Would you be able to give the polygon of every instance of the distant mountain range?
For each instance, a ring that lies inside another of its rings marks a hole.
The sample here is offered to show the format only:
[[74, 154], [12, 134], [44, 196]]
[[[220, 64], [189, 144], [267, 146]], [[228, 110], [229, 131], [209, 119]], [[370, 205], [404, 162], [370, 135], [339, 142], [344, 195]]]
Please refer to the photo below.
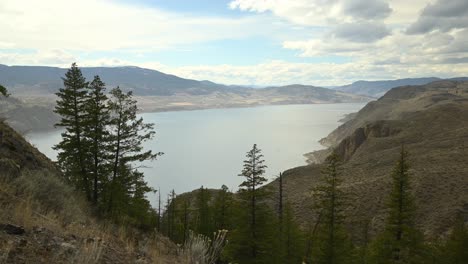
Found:
[[[94, 75], [99, 75], [109, 89], [118, 86], [125, 90], [132, 90], [139, 103], [140, 111], [149, 112], [204, 109], [214, 108], [249, 107], [263, 105], [307, 104], [332, 103], [346, 103], [367, 102], [373, 98], [366, 96], [345, 93], [341, 91], [318, 87], [302, 85], [293, 85], [276, 87], [258, 88], [257, 89], [239, 86], [229, 86], [206, 81], [200, 81], [182, 78], [153, 70], [134, 67], [82, 67], [82, 71], [87, 80], [91, 81]], [[7, 118], [12, 126], [16, 129], [24, 131], [52, 128], [53, 121], [57, 119], [52, 112], [56, 99], [55, 94], [63, 85], [62, 78], [68, 69], [39, 66], [10, 66], [0, 65], [0, 83], [7, 87], [12, 95], [20, 100], [0, 100], [0, 115]], [[43, 116], [48, 116], [47, 120], [52, 122], [44, 122], [39, 125], [30, 120], [46, 120]], [[36, 112], [41, 114], [41, 119], [36, 118]]]
[[[388, 91], [395, 87], [413, 85], [424, 85], [435, 81], [442, 80], [441, 78], [433, 77], [427, 77], [423, 78], [409, 78], [393, 80], [373, 81], [358, 81], [348, 85], [334, 87], [332, 88], [343, 92], [369, 96], [377, 98], [382, 96]], [[449, 78], [448, 80], [459, 81], [464, 81], [468, 80], [468, 77]]]
[[[237, 85], [227, 85], [219, 84], [209, 81], [200, 81], [189, 79], [181, 78], [177, 76], [163, 73], [159, 71], [131, 66], [124, 67], [85, 67], [81, 68], [84, 75], [88, 80], [92, 80], [94, 75], [99, 75], [106, 83], [110, 87], [120, 86], [122, 88], [128, 90], [133, 90], [135, 95], [142, 96], [170, 96], [178, 94], [192, 95], [196, 96], [217, 93], [230, 93], [240, 95], [247, 95], [252, 93], [253, 88], [257, 90], [272, 89], [272, 87], [260, 88]], [[55, 93], [59, 88], [63, 86], [61, 78], [65, 75], [67, 69], [54, 67], [36, 66], [8, 66], [0, 64], [0, 82], [11, 90], [13, 94], [29, 96], [51, 94]], [[378, 98], [391, 89], [396, 87], [410, 85], [423, 85], [442, 79], [435, 77], [429, 77], [425, 78], [413, 78], [379, 81], [358, 81], [348, 85], [329, 87], [324, 89], [333, 89], [341, 92]], [[297, 85], [290, 85], [288, 86], [274, 87], [275, 90], [282, 90], [282, 94], [294, 91], [283, 90], [285, 88], [297, 87]], [[315, 90], [317, 87], [311, 86], [300, 86], [304, 89]], [[448, 80], [468, 80], [468, 76], [467, 77], [453, 78]]]
[[[242, 92], [245, 88], [221, 85], [208, 81], [199, 81], [181, 78], [176, 76], [163, 73], [158, 71], [136, 67], [83, 67], [81, 69], [87, 80], [92, 80], [93, 76], [98, 75], [104, 80], [109, 87], [119, 86], [124, 89], [133, 90], [136, 95], [146, 96], [147, 95], [157, 95], [164, 96], [173, 95], [181, 92], [192, 95], [199, 95], [208, 94], [216, 91], [227, 92]], [[26, 94], [30, 95], [35, 94], [41, 95], [55, 93], [63, 84], [61, 79], [65, 74], [68, 69], [54, 67], [36, 66], [12, 66], [0, 65], [0, 82], [9, 87], [13, 94]]]

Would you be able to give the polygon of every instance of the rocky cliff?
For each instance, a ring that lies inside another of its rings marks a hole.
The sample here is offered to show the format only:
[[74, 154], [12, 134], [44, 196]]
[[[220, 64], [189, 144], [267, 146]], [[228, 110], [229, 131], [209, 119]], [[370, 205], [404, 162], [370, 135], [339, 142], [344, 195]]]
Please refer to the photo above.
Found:
[[[354, 118], [343, 124], [322, 141], [331, 147], [317, 156], [316, 162], [320, 162], [333, 150], [339, 154], [343, 161], [342, 177], [344, 181], [343, 190], [349, 195], [348, 224], [353, 231], [353, 235], [359, 237], [366, 222], [370, 222], [371, 232], [379, 230], [386, 215], [385, 206], [390, 187], [392, 169], [398, 156], [399, 150], [403, 143], [410, 154], [411, 182], [418, 206], [417, 213], [418, 224], [428, 236], [438, 236], [446, 232], [451, 225], [457, 212], [468, 213], [468, 82], [440, 81], [421, 86], [410, 86], [395, 88], [376, 101], [370, 103], [357, 113]], [[285, 180], [286, 196], [293, 205], [299, 219], [306, 225], [314, 221], [316, 215], [312, 209], [313, 199], [310, 191], [321, 181], [321, 166], [316, 164], [291, 169], [285, 172]]]

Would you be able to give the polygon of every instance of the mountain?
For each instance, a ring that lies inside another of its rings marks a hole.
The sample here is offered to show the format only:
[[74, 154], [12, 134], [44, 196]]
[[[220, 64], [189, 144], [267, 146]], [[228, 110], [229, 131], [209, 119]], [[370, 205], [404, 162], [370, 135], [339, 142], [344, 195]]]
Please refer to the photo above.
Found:
[[[192, 95], [201, 95], [211, 93], [215, 91], [222, 91], [239, 92], [244, 89], [237, 87], [230, 87], [207, 81], [197, 81], [178, 77], [153, 70], [136, 67], [83, 67], [81, 69], [86, 79], [92, 80], [93, 76], [98, 75], [104, 80], [109, 87], [119, 86], [124, 89], [133, 90], [135, 95], [158, 95], [162, 96], [173, 95], [177, 93], [182, 92]], [[11, 90], [13, 94], [41, 95], [54, 93], [63, 86], [62, 78], [68, 70], [63, 68], [36, 66], [12, 66], [0, 65], [0, 81]]]
[[[395, 87], [411, 85], [424, 85], [430, 83], [434, 81], [442, 80], [441, 78], [433, 77], [428, 77], [424, 78], [409, 78], [393, 80], [375, 81], [358, 81], [348, 85], [333, 87], [334, 89], [348, 93], [370, 96], [371, 97], [377, 98], [383, 95], [388, 91]], [[458, 77], [454, 78], [447, 79], [445, 80], [460, 81], [468, 81], [468, 77]]]
[[[261, 88], [250, 88], [238, 86], [229, 86], [218, 84], [208, 81], [199, 81], [182, 78], [153, 70], [135, 67], [83, 67], [82, 71], [87, 80], [92, 80], [94, 75], [99, 75], [109, 88], [120, 86], [124, 91], [132, 90], [139, 103], [139, 109], [145, 112], [171, 111], [216, 108], [249, 107], [263, 105], [292, 104], [341, 103], [360, 102], [366, 102], [372, 99], [366, 96], [351, 94], [335, 90], [311, 86], [295, 85]], [[20, 131], [41, 130], [51, 129], [58, 117], [52, 112], [56, 99], [55, 93], [63, 86], [62, 79], [68, 69], [52, 67], [34, 66], [10, 66], [0, 65], [0, 83], [6, 86], [10, 92], [17, 100], [12, 99], [0, 101], [0, 115], [8, 119], [9, 124]]]
[[383, 95], [388, 91], [393, 88], [401, 86], [410, 85], [422, 85], [427, 84], [434, 81], [440, 80], [440, 78], [432, 77], [426, 78], [410, 78], [393, 80], [375, 81], [365, 81], [361, 80], [348, 85], [340, 86], [333, 88], [337, 90], [355, 94], [365, 95], [373, 97], [379, 97]]
[[[290, 169], [284, 173], [285, 195], [292, 205], [298, 218], [306, 226], [314, 223], [317, 216], [312, 209], [313, 197], [311, 190], [320, 183], [323, 158], [333, 150], [341, 157], [343, 166], [342, 170], [343, 190], [350, 198], [347, 210], [347, 224], [353, 232], [353, 236], [359, 239], [367, 223], [370, 223], [370, 230], [372, 235], [381, 229], [386, 215], [385, 207], [391, 184], [391, 173], [399, 154], [402, 144], [410, 154], [411, 182], [417, 205], [416, 217], [418, 226], [430, 237], [436, 237], [447, 232], [452, 224], [457, 214], [461, 213], [468, 217], [468, 169], [466, 163], [468, 136], [468, 82], [443, 80], [420, 86], [405, 86], [392, 89], [379, 99], [369, 103], [361, 110], [322, 141], [330, 147], [326, 150], [311, 154], [313, 160], [319, 163]], [[276, 185], [277, 181], [270, 183], [271, 188]]]

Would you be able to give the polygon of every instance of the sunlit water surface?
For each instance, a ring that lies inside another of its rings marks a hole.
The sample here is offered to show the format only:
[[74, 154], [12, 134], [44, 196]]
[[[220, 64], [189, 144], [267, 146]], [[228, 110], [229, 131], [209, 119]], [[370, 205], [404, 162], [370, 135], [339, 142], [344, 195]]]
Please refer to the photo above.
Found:
[[[141, 114], [145, 121], [155, 123], [157, 133], [155, 139], [144, 144], [147, 149], [166, 153], [155, 161], [146, 163], [148, 168], [143, 169], [147, 180], [152, 187], [161, 189], [163, 197], [174, 188], [177, 194], [201, 187], [218, 188], [223, 184], [235, 191], [242, 180], [238, 175], [241, 171], [246, 152], [256, 143], [263, 153], [267, 167], [266, 174], [271, 180], [280, 172], [293, 167], [307, 164], [303, 154], [323, 148], [318, 141], [340, 125], [339, 121], [345, 114], [358, 111], [364, 104], [321, 104], [319, 105], [300, 105], [266, 106], [250, 108], [218, 109], [173, 112], [147, 113]], [[50, 147], [59, 142], [61, 136], [59, 131], [44, 133], [32, 133], [28, 135], [30, 142], [52, 159], [56, 160], [56, 152]], [[155, 196], [149, 196], [153, 203], [157, 202]]]

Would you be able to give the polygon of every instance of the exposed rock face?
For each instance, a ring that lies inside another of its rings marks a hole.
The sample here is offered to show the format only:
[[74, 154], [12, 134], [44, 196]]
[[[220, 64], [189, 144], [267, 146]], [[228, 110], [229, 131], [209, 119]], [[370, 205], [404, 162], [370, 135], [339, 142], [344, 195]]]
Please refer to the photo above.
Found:
[[337, 147], [334, 148], [334, 151], [345, 161], [349, 160], [354, 153], [364, 142], [370, 138], [389, 137], [398, 134], [401, 130], [397, 121], [382, 120], [372, 123], [368, 124], [364, 127], [359, 128], [355, 130], [353, 134], [340, 142]]
[[[347, 220], [354, 237], [359, 239], [363, 223], [371, 222], [371, 232], [376, 232], [381, 228], [386, 215], [385, 206], [390, 189], [391, 173], [403, 143], [410, 154], [411, 182], [417, 205], [417, 223], [428, 236], [437, 236], [447, 231], [451, 226], [457, 214], [463, 211], [468, 202], [468, 82], [442, 81], [422, 86], [412, 86], [395, 88], [376, 101], [369, 103], [353, 118], [332, 132], [324, 141], [332, 147], [328, 151], [334, 150], [342, 157], [343, 163], [342, 173], [343, 183], [343, 191], [349, 195], [350, 203], [347, 209]], [[311, 190], [322, 180], [320, 165], [310, 165], [292, 169], [285, 172], [285, 195], [292, 204], [298, 217], [305, 225], [314, 221], [316, 214], [312, 209], [313, 199]], [[327, 155], [316, 155], [323, 160]]]

